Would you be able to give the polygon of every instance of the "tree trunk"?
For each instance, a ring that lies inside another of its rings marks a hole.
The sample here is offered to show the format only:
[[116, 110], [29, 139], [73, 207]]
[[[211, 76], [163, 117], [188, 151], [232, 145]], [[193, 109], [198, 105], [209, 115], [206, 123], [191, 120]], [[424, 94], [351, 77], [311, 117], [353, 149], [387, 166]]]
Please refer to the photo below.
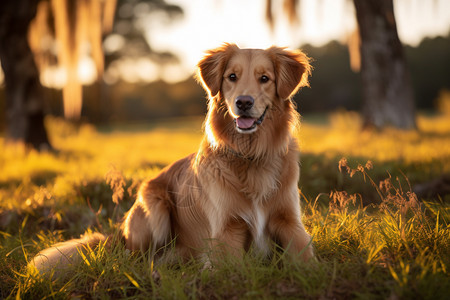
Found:
[[398, 36], [393, 7], [393, 0], [354, 0], [361, 39], [361, 72], [363, 89], [363, 108], [364, 126], [380, 128], [389, 125], [404, 129], [416, 128], [414, 99], [409, 74], [407, 70], [403, 48]]
[[33, 54], [29, 46], [27, 38], [28, 27], [36, 12], [37, 4], [40, 0], [17, 0], [11, 1], [0, 1], [0, 58], [4, 74], [6, 101], [6, 142], [9, 143], [29, 145], [39, 150], [52, 149], [44, 126], [43, 97], [44, 97], [43, 88], [40, 82], [38, 70], [34, 60]]

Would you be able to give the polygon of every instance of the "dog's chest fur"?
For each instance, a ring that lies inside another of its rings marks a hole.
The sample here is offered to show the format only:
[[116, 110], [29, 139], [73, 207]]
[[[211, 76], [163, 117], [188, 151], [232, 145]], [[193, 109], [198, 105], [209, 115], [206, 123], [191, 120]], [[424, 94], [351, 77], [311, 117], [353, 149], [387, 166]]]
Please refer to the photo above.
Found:
[[266, 227], [268, 219], [267, 211], [267, 207], [274, 203], [269, 203], [280, 187], [280, 178], [282, 171], [282, 160], [279, 156], [272, 159], [256, 164], [251, 165], [246, 172], [241, 173], [239, 177], [243, 177], [243, 185], [240, 187], [242, 192], [251, 204], [251, 208], [241, 212], [238, 214], [248, 225], [253, 237], [253, 243], [256, 249], [262, 254], [266, 254], [269, 252], [268, 239], [266, 232]]
[[254, 203], [254, 204], [251, 210], [243, 212], [239, 215], [247, 224], [252, 235], [252, 241], [254, 246], [258, 251], [260, 253], [264, 255], [269, 253], [268, 237], [266, 236], [267, 214], [262, 204], [263, 203]]
[[[269, 250], [267, 232], [268, 212], [273, 197], [280, 188], [280, 177], [282, 173], [283, 163], [283, 157], [273, 157], [272, 159], [264, 161], [252, 162], [250, 161], [237, 164], [235, 160], [234, 163], [229, 165], [217, 164], [214, 169], [214, 182], [209, 182], [203, 186], [208, 190], [209, 209], [205, 212], [210, 222], [212, 237], [223, 229], [229, 218], [241, 219], [246, 223], [251, 234], [254, 247], [262, 254], [267, 254]], [[229, 181], [233, 179], [237, 181]]]

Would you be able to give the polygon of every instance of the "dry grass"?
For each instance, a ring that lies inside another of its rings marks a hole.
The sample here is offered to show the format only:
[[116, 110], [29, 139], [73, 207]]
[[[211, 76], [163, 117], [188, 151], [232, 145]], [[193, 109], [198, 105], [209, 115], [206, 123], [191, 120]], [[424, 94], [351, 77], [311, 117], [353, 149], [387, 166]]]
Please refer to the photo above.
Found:
[[350, 112], [331, 115], [328, 123], [318, 124], [306, 117], [300, 132], [302, 169], [300, 184], [303, 203], [303, 220], [313, 237], [319, 262], [305, 264], [289, 261], [280, 250], [270, 260], [249, 255], [238, 261], [230, 257], [212, 271], [205, 271], [198, 262], [172, 265], [156, 264], [141, 255], [130, 256], [119, 242], [110, 247], [101, 246], [88, 252], [83, 263], [72, 267], [65, 281], [56, 281], [40, 278], [25, 268], [27, 260], [38, 251], [54, 243], [80, 234], [87, 230], [98, 230], [118, 235], [117, 222], [132, 203], [140, 180], [155, 174], [164, 166], [196, 150], [201, 138], [201, 119], [173, 120], [160, 124], [97, 129], [89, 125], [76, 128], [60, 120], [48, 120], [52, 140], [59, 153], [26, 152], [5, 148], [0, 141], [0, 268], [0, 298], [164, 298], [306, 298], [445, 299], [450, 288], [448, 269], [450, 261], [450, 211], [447, 197], [420, 200], [413, 191], [413, 185], [450, 172], [450, 118], [419, 116], [419, 131], [406, 132], [390, 129], [380, 132], [362, 132], [358, 130], [359, 116]]

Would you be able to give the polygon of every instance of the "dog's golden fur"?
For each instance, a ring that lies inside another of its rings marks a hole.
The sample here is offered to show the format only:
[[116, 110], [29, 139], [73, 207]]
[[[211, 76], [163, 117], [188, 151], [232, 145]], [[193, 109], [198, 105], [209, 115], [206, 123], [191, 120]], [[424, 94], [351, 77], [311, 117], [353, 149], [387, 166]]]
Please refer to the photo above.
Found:
[[[314, 256], [310, 237], [306, 232], [301, 221], [298, 188], [299, 169], [297, 143], [293, 133], [297, 128], [299, 117], [290, 98], [299, 88], [308, 84], [307, 79], [311, 69], [307, 57], [300, 51], [289, 51], [275, 46], [265, 50], [255, 49], [241, 49], [229, 43], [221, 47], [210, 51], [198, 64], [198, 78], [209, 95], [208, 112], [204, 126], [205, 136], [197, 153], [192, 154], [167, 167], [157, 176], [143, 183], [140, 188], [136, 202], [126, 215], [122, 228], [127, 248], [134, 250], [158, 249], [175, 239], [175, 253], [183, 258], [206, 258], [206, 253], [212, 249], [239, 255], [253, 245], [260, 253], [267, 254], [270, 250], [270, 241], [275, 241], [294, 256], [300, 255], [304, 261]], [[238, 99], [245, 103], [238, 103]]]

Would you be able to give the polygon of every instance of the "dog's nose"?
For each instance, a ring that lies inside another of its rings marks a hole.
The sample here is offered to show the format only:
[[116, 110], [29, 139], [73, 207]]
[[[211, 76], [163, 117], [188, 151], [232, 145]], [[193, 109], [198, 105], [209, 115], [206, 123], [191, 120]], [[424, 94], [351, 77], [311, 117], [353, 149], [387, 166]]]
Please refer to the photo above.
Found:
[[236, 106], [239, 110], [244, 111], [251, 109], [254, 103], [254, 101], [253, 97], [246, 95], [242, 95], [244, 96], [238, 96], [235, 101]]

